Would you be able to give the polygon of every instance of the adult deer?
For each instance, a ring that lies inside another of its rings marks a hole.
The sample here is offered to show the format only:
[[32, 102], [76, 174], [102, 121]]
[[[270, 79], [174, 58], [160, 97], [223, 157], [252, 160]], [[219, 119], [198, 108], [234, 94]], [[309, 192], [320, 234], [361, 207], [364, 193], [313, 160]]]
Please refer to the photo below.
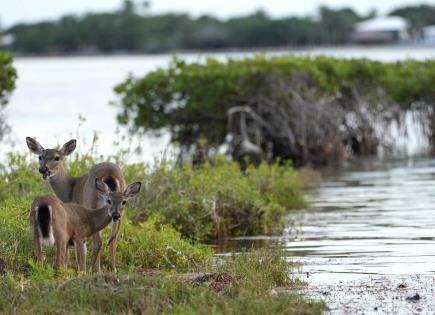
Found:
[[[57, 197], [63, 202], [68, 203], [75, 203], [92, 209], [101, 208], [104, 204], [104, 198], [96, 191], [95, 181], [97, 178], [102, 180], [114, 192], [120, 192], [124, 191], [126, 186], [123, 174], [120, 168], [115, 164], [106, 162], [95, 165], [88, 173], [78, 177], [74, 177], [67, 173], [64, 167], [64, 160], [76, 149], [76, 140], [71, 140], [64, 144], [60, 150], [54, 149], [45, 149], [39, 142], [32, 138], [28, 137], [26, 139], [27, 145], [31, 152], [39, 156], [39, 170], [44, 180], [48, 180]], [[102, 242], [100, 233], [96, 232], [93, 236], [93, 246], [92, 269], [98, 272], [100, 271], [100, 257]], [[113, 223], [110, 245], [110, 251], [112, 258], [112, 268], [116, 269], [116, 250], [117, 234], [120, 222]]]
[[52, 195], [46, 195], [35, 198], [30, 214], [30, 219], [33, 229], [33, 236], [35, 248], [35, 252], [38, 260], [43, 263], [45, 258], [42, 252], [42, 245], [56, 245], [56, 250], [55, 267], [66, 267], [67, 261], [68, 244], [73, 243], [75, 247], [78, 267], [78, 271], [86, 271], [86, 247], [85, 243], [86, 239], [105, 228], [111, 221], [118, 222], [121, 217], [123, 208], [127, 200], [133, 197], [140, 191], [141, 183], [137, 182], [129, 185], [123, 192], [111, 191], [105, 182], [97, 178], [95, 181], [95, 187], [98, 195], [105, 201], [103, 206], [96, 209], [90, 209], [80, 205], [71, 203], [64, 203], [56, 197]]

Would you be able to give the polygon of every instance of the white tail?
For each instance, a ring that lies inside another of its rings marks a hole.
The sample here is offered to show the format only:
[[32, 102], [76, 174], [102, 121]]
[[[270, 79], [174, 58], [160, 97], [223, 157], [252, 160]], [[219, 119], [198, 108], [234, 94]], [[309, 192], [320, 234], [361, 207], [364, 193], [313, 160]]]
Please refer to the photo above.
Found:
[[37, 222], [37, 228], [39, 236], [42, 240], [43, 245], [54, 245], [55, 240], [54, 239], [52, 223], [52, 209], [51, 205], [39, 205], [34, 208], [36, 218]]
[[[56, 195], [62, 202], [79, 204], [91, 209], [95, 209], [101, 207], [104, 203], [104, 199], [100, 197], [96, 190], [95, 183], [95, 179], [100, 179], [106, 183], [112, 192], [123, 192], [126, 186], [123, 174], [120, 168], [115, 164], [106, 162], [95, 165], [90, 172], [79, 177], [74, 177], [67, 173], [64, 167], [63, 162], [69, 155], [73, 153], [76, 147], [76, 140], [71, 140], [66, 143], [59, 149], [45, 149], [39, 142], [32, 138], [28, 137], [26, 139], [27, 145], [31, 152], [39, 156], [39, 171], [45, 181], [47, 178], [51, 186]], [[93, 236], [93, 249], [92, 266], [95, 272], [100, 270], [100, 256], [102, 241], [99, 232]], [[110, 253], [116, 253], [117, 233], [119, 230], [119, 223], [113, 225], [110, 246]], [[112, 255], [112, 265], [115, 269], [116, 260]]]

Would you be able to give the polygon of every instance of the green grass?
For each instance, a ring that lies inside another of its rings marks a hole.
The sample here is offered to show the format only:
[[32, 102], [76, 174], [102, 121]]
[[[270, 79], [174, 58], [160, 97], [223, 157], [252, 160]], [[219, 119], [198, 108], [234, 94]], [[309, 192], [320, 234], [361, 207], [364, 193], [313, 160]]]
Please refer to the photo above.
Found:
[[0, 277], [0, 311], [4, 313], [27, 314], [320, 314], [324, 307], [322, 303], [304, 300], [298, 295], [286, 293], [272, 294], [272, 289], [277, 286], [291, 287], [294, 283], [288, 278], [292, 266], [280, 258], [281, 251], [263, 250], [258, 252], [242, 254], [221, 262], [214, 281], [201, 281], [205, 274], [176, 274], [168, 272], [148, 273], [129, 273], [58, 277], [57, 279], [33, 280], [7, 274]]

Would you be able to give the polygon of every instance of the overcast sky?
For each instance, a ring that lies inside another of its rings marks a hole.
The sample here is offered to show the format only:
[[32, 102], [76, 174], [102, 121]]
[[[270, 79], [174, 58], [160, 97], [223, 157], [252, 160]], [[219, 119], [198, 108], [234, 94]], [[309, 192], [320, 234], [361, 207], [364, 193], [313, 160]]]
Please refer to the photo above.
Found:
[[[384, 14], [394, 8], [401, 6], [422, 4], [422, 3], [435, 5], [435, 0], [407, 1], [403, 0], [314, 0], [221, 0], [153, 0], [151, 4], [151, 13], [172, 12], [187, 12], [195, 16], [206, 13], [225, 18], [250, 13], [257, 9], [262, 8], [274, 16], [293, 15], [313, 15], [321, 4], [336, 8], [347, 6], [353, 8], [360, 13], [366, 13], [372, 9], [376, 9], [379, 13]], [[65, 14], [80, 14], [92, 11], [103, 11], [112, 10], [119, 7], [122, 0], [8, 0], [0, 0], [0, 20], [3, 26], [9, 26], [18, 22], [30, 22], [57, 18]]]

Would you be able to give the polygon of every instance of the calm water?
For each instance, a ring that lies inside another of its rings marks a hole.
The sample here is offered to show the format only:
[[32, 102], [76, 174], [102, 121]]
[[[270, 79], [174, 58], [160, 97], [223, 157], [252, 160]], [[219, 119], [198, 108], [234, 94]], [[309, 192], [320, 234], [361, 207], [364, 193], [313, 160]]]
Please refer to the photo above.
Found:
[[[24, 136], [35, 136], [48, 146], [64, 142], [71, 137], [77, 135], [78, 119], [79, 114], [86, 116], [86, 121], [80, 129], [81, 138], [89, 139], [94, 131], [98, 131], [100, 136], [99, 147], [99, 153], [112, 153], [112, 144], [115, 137], [117, 107], [109, 106], [110, 101], [116, 101], [116, 97], [113, 91], [113, 87], [124, 80], [129, 73], [140, 76], [154, 69], [168, 65], [172, 57], [171, 55], [155, 55], [150, 56], [67, 57], [57, 58], [16, 58], [15, 63], [19, 76], [16, 89], [7, 110], [8, 120], [13, 129], [8, 143], [13, 143], [16, 149], [25, 151]], [[408, 49], [404, 48], [365, 48], [351, 47], [346, 49], [333, 48], [318, 49], [307, 51], [294, 51], [290, 53], [301, 55], [327, 55], [350, 58], [357, 57], [365, 57], [385, 61], [402, 60], [408, 58], [423, 59], [435, 57], [435, 49], [423, 48]], [[169, 138], [167, 134], [161, 138], [154, 138], [148, 137], [141, 142], [145, 150], [140, 159], [150, 160], [167, 146]], [[189, 61], [201, 61], [210, 56], [222, 59], [229, 57], [238, 58], [255, 54], [251, 53], [186, 54], [180, 56]], [[10, 144], [0, 150], [0, 161], [6, 151], [10, 150]], [[271, 52], [270, 55], [289, 53], [288, 51]]]
[[308, 196], [312, 203], [311, 209], [295, 215], [291, 219], [302, 222], [303, 232], [283, 245], [292, 256], [304, 263], [304, 271], [310, 273], [309, 282], [317, 282], [352, 279], [369, 275], [431, 274], [435, 273], [435, 158], [416, 158], [391, 161], [369, 161], [358, 163], [339, 174], [327, 176], [319, 188], [310, 192]]

